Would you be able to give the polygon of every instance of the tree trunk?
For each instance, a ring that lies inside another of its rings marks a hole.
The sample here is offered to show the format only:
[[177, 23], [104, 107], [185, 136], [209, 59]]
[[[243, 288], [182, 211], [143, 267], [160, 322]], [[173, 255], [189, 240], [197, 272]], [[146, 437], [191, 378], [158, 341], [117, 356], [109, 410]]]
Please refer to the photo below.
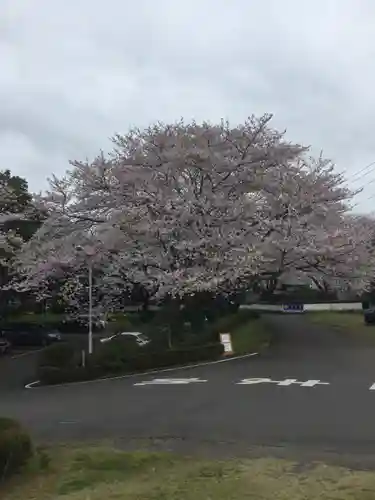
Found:
[[147, 312], [149, 309], [149, 298], [148, 293], [143, 299], [142, 306], [142, 310], [143, 312]]
[[277, 287], [278, 283], [278, 278], [274, 277], [273, 277], [267, 280], [267, 294], [273, 294]]

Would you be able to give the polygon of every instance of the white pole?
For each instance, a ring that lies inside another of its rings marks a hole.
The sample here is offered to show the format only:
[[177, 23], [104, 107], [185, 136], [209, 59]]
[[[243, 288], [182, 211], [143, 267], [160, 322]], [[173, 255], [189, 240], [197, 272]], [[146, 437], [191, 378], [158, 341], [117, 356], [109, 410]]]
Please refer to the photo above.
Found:
[[92, 263], [89, 259], [89, 327], [88, 350], [89, 354], [92, 354], [93, 350], [92, 326]]

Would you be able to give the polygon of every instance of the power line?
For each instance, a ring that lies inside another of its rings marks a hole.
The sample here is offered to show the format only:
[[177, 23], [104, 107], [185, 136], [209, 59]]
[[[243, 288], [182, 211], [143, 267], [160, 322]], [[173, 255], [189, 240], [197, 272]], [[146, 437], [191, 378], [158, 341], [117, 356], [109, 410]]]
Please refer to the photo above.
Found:
[[[375, 171], [375, 166], [369, 170], [368, 169], [374, 165], [375, 165], [375, 161], [372, 162], [363, 168], [356, 172], [351, 176], [348, 179], [349, 181], [354, 182], [358, 181], [372, 172]], [[363, 175], [358, 175], [361, 174]]]
[[[365, 184], [367, 185], [363, 185], [359, 188], [359, 192], [354, 195], [356, 196], [362, 193], [365, 188], [368, 188], [366, 187], [374, 183], [375, 183], [375, 179], [373, 179], [371, 180], [367, 183]], [[373, 195], [370, 196], [373, 197]]]

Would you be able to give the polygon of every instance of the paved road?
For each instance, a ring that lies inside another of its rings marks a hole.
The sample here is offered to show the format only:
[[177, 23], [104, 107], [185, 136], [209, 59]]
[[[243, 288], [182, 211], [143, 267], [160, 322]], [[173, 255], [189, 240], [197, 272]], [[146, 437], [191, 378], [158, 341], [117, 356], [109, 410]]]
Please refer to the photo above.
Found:
[[[24, 385], [29, 382], [34, 378], [38, 354], [43, 348], [30, 348], [23, 350], [13, 350], [12, 355], [0, 356], [0, 393], [23, 389]], [[63, 334], [63, 339], [68, 342], [74, 344], [76, 348], [83, 348], [87, 346], [88, 334], [73, 334]], [[100, 336], [94, 333], [94, 342], [97, 342]], [[1, 405], [0, 407], [0, 414], [1, 412]]]
[[34, 375], [37, 357], [41, 349], [37, 349], [33, 350], [31, 349], [23, 352], [14, 352], [10, 355], [0, 357], [0, 415], [2, 407], [1, 403], [4, 398], [6, 399], [6, 393], [16, 391], [20, 391], [26, 382], [30, 380]]
[[[375, 382], [375, 335], [351, 335], [326, 331], [309, 324], [304, 316], [274, 316], [268, 318], [276, 333], [274, 346], [262, 356], [163, 373], [82, 384], [71, 386], [41, 388], [27, 391], [5, 391], [0, 394], [0, 413], [18, 418], [28, 426], [37, 438], [48, 441], [56, 440], [113, 438], [129, 445], [133, 442], [148, 442], [162, 447], [192, 451], [210, 449], [216, 454], [221, 450], [237, 454], [248, 453], [250, 448], [270, 450], [275, 454], [291, 454], [321, 458], [331, 455], [350, 462], [375, 466], [375, 390], [369, 390]], [[254, 378], [267, 379], [255, 384]], [[154, 380], [169, 379], [169, 383]]]

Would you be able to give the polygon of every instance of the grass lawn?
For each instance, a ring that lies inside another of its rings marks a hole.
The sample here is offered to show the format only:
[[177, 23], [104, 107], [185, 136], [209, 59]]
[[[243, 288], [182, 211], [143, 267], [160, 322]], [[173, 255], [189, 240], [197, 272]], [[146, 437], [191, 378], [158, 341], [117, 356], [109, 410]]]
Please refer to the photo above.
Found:
[[240, 325], [231, 331], [232, 342], [234, 353], [238, 355], [254, 352], [259, 348], [267, 346], [271, 339], [271, 334], [261, 317], [258, 319], [252, 319]]
[[344, 330], [355, 333], [356, 332], [371, 332], [371, 326], [365, 325], [362, 312], [347, 312], [325, 311], [317, 312], [306, 313], [306, 317], [314, 324], [323, 325], [340, 330]]
[[314, 500], [318, 499], [325, 500], [369, 500], [374, 498], [375, 484], [375, 471], [355, 471], [321, 464], [307, 467], [299, 467], [295, 463], [278, 459], [206, 460], [163, 454], [141, 452], [129, 453], [108, 448], [94, 447], [75, 448], [69, 447], [56, 447], [47, 451], [51, 460], [42, 471], [35, 468], [5, 485], [0, 486], [0, 497], [4, 500], [164, 500], [240, 500], [244, 499], [263, 500]]

